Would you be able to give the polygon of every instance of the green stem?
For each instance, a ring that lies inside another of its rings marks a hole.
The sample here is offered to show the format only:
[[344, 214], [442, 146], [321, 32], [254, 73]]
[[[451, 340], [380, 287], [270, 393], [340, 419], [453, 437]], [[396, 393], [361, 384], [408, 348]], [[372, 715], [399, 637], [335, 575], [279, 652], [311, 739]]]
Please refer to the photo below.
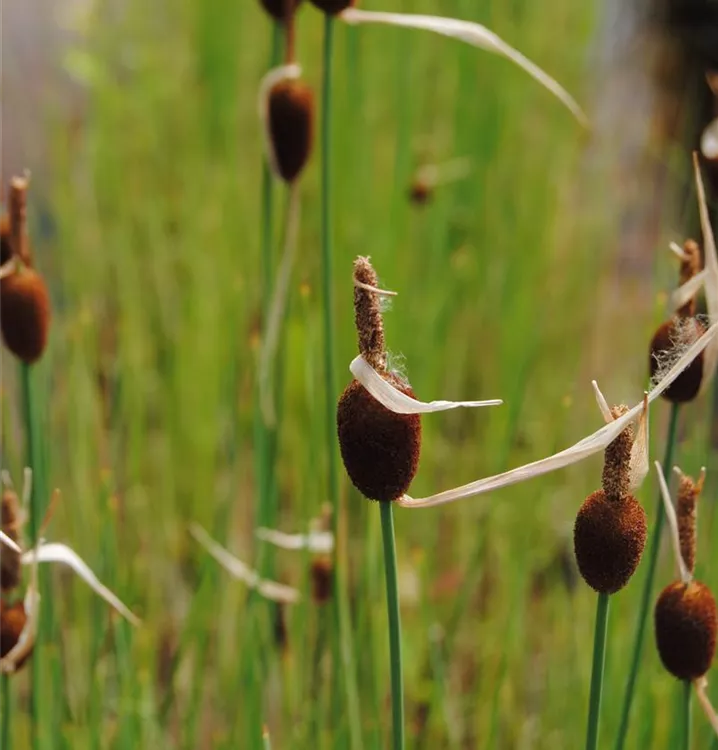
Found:
[[393, 750], [404, 750], [404, 716], [401, 641], [401, 631], [397, 576], [397, 568], [392, 505], [389, 501], [380, 503], [386, 581], [390, 650], [392, 710], [393, 732]]
[[586, 750], [595, 750], [598, 746], [599, 722], [603, 683], [605, 660], [607, 627], [610, 597], [605, 593], [600, 593], [598, 596], [595, 626], [593, 660], [589, 709], [589, 714], [586, 745]]
[[682, 709], [683, 714], [682, 719], [683, 740], [681, 746], [683, 750], [690, 750], [691, 746], [691, 717], [692, 695], [692, 684], [690, 680], [684, 680], [682, 683], [683, 692]]
[[[321, 270], [325, 408], [328, 472], [328, 491], [332, 510], [334, 538], [339, 539], [340, 508], [335, 417], [337, 397], [334, 373], [334, 341], [332, 324], [334, 307], [332, 290], [333, 268], [331, 207], [332, 187], [331, 161], [332, 147], [332, 92], [334, 32], [334, 18], [325, 13], [323, 51], [321, 154], [321, 236], [322, 266]], [[337, 625], [337, 639], [334, 644], [335, 668], [344, 680], [350, 736], [350, 746], [355, 749], [361, 747], [358, 697], [352, 651], [349, 607], [346, 588], [342, 579], [343, 567], [338, 543], [335, 547], [334, 574], [334, 613]]]
[[[630, 712], [635, 690], [645, 636], [646, 624], [652, 601], [652, 595], [662, 530], [664, 522], [664, 514], [662, 501], [659, 495], [656, 507], [656, 516], [652, 534], [647, 564], [647, 569], [643, 587], [631, 659], [631, 664], [624, 697], [619, 732], [614, 750], [623, 750], [629, 727]], [[667, 481], [672, 467], [676, 440], [679, 409], [679, 404], [672, 404], [663, 463], [663, 471]]]
[[[20, 370], [21, 378], [22, 404], [26, 438], [25, 455], [25, 463], [32, 471], [32, 480], [29, 507], [28, 529], [29, 533], [28, 545], [33, 548], [36, 542], [42, 509], [41, 503], [44, 492], [39, 440], [40, 435], [37, 417], [37, 405], [33, 390], [33, 366], [21, 362]], [[43, 680], [39, 643], [43, 628], [38, 627], [34, 649], [34, 656], [31, 660], [31, 676], [32, 686], [30, 697], [31, 735], [33, 748], [41, 748], [40, 729], [39, 693]]]
[[12, 704], [12, 697], [10, 691], [10, 682], [7, 674], [3, 674], [0, 680], [0, 691], [2, 694], [2, 706], [0, 715], [2, 719], [2, 730], [0, 734], [0, 748], [11, 748], [11, 726]]

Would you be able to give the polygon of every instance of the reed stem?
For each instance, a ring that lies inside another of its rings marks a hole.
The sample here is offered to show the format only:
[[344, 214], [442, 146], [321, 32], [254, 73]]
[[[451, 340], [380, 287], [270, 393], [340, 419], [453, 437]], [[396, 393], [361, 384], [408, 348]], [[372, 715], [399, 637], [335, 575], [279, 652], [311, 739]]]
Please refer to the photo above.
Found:
[[587, 735], [586, 750], [595, 750], [598, 746], [599, 724], [605, 662], [607, 625], [608, 619], [610, 596], [601, 592], [598, 596], [594, 637], [594, 646]]
[[[334, 539], [339, 540], [339, 527], [341, 518], [338, 475], [337, 440], [335, 416], [337, 397], [334, 373], [333, 302], [333, 267], [331, 206], [332, 188], [331, 158], [332, 150], [332, 89], [334, 46], [334, 18], [328, 14], [324, 16], [321, 136], [321, 244], [322, 267], [321, 271], [323, 340], [326, 445], [328, 477], [328, 494], [332, 509]], [[361, 747], [359, 706], [350, 629], [350, 614], [346, 588], [342, 579], [343, 563], [341, 556], [341, 547], [337, 542], [335, 546], [334, 573], [334, 601], [337, 640], [334, 648], [335, 674], [343, 677], [350, 736], [350, 747], [354, 749]]]
[[681, 703], [682, 709], [682, 741], [681, 746], [682, 750], [690, 750], [691, 746], [691, 718], [692, 696], [692, 684], [690, 680], [683, 680], [682, 683], [683, 694]]
[[2, 721], [2, 730], [0, 734], [0, 748], [11, 748], [11, 723], [12, 703], [10, 689], [11, 687], [8, 675], [4, 674], [0, 678], [0, 691], [2, 695], [0, 714]]
[[[647, 569], [643, 587], [632, 652], [630, 669], [625, 691], [620, 724], [615, 750], [623, 750], [628, 732], [630, 715], [641, 658], [648, 615], [652, 602], [652, 595], [658, 556], [665, 516], [662, 501], [659, 495], [656, 507], [656, 516], [653, 528], [647, 563]], [[662, 464], [666, 482], [672, 469], [676, 441], [679, 409], [679, 404], [672, 404], [670, 415], [663, 463]]]
[[391, 684], [393, 734], [393, 750], [404, 750], [404, 718], [400, 615], [398, 591], [396, 555], [392, 503], [383, 501], [380, 505], [385, 569], [390, 648]]

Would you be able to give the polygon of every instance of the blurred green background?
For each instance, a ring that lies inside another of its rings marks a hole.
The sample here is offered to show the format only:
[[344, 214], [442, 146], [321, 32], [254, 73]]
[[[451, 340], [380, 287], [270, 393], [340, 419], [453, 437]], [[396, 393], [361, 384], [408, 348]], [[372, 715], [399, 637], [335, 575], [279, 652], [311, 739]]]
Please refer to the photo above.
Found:
[[[255, 0], [98, 3], [77, 16], [56, 57], [74, 86], [35, 111], [43, 141], [31, 217], [38, 264], [51, 285], [54, 307], [51, 345], [40, 367], [48, 485], [63, 490], [48, 538], [69, 543], [145, 622], [137, 631], [120, 621], [77, 580], [53, 567], [43, 605], [49, 613], [34, 660], [41, 660], [40, 741], [43, 748], [255, 748], [266, 723], [274, 748], [349, 748], [349, 713], [332, 674], [332, 610], [305, 599], [282, 613], [286, 632], [277, 636], [276, 610], [221, 570], [187, 533], [189, 522], [200, 522], [242, 560], [255, 565], [263, 551], [254, 537], [258, 491], [255, 382], [263, 303], [263, 274], [278, 265], [285, 190], [276, 185], [272, 255], [262, 258], [260, 223], [262, 141], [257, 114], [257, 88], [270, 60], [271, 24]], [[624, 66], [615, 37], [624, 26], [601, 3], [443, 0], [365, 2], [366, 7], [448, 15], [484, 23], [558, 79], [584, 106], [594, 126], [586, 133], [557, 101], [507, 61], [425, 32], [338, 24], [334, 100], [334, 321], [337, 381], [344, 387], [355, 348], [350, 265], [357, 254], [370, 254], [384, 286], [399, 293], [385, 317], [387, 340], [421, 398], [503, 398], [502, 408], [425, 416], [422, 462], [411, 494], [424, 495], [539, 458], [576, 441], [602, 424], [589, 384], [596, 377], [610, 401], [636, 403], [646, 385], [647, 345], [678, 275], [666, 242], [680, 239], [694, 210], [686, 148], [661, 132], [660, 109], [650, 92], [651, 80], [640, 65]], [[574, 571], [571, 531], [578, 505], [600, 483], [600, 456], [571, 469], [459, 504], [422, 511], [397, 510], [409, 748], [577, 748], [584, 740], [596, 598]], [[278, 529], [303, 532], [327, 498], [322, 366], [318, 147], [302, 179], [300, 240], [282, 346], [281, 416], [274, 468]], [[390, 725], [388, 653], [379, 513], [355, 492], [342, 472], [342, 499], [362, 747], [385, 748]], [[670, 748], [677, 728], [680, 685], [661, 668], [649, 633], [628, 747]], [[698, 579], [718, 585], [710, 554], [714, 529], [715, 453], [709, 452], [706, 402], [683, 409], [678, 462], [689, 474], [710, 467], [700, 518]], [[642, 578], [642, 569], [612, 601], [602, 734], [606, 748], [615, 737]], [[23, 443], [15, 361], [2, 355], [3, 464], [20, 480]], [[458, 157], [471, 161], [468, 178], [437, 188], [427, 205], [414, 205], [407, 196], [416, 169]], [[306, 1], [299, 14], [297, 44], [305, 78], [319, 92], [323, 17]], [[13, 747], [29, 747], [28, 669], [13, 677]], [[274, 577], [309, 593], [309, 558], [301, 553], [277, 552], [270, 563]], [[652, 458], [661, 456], [668, 406], [660, 402], [652, 411]], [[695, 747], [709, 747], [710, 727], [695, 708]], [[675, 577], [667, 543], [658, 569], [660, 587]], [[639, 493], [653, 519], [656, 484], [652, 474]]]

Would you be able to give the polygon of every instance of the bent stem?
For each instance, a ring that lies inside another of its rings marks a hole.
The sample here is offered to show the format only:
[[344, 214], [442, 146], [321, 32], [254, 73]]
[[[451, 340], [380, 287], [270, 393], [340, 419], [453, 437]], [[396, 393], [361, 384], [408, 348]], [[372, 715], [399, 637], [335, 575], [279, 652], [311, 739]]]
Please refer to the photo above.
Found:
[[[321, 275], [323, 309], [322, 313], [324, 354], [324, 379], [328, 482], [329, 498], [332, 509], [333, 528], [334, 538], [338, 540], [340, 519], [335, 413], [337, 400], [334, 372], [334, 345], [332, 319], [333, 309], [332, 279], [333, 275], [331, 207], [332, 82], [333, 72], [334, 20], [331, 15], [325, 14], [324, 24], [321, 139], [321, 241], [322, 266]], [[337, 624], [334, 648], [336, 678], [343, 677], [348, 714], [351, 748], [360, 748], [360, 726], [358, 696], [353, 662], [347, 591], [342, 580], [344, 568], [340, 553], [341, 545], [336, 543], [334, 566], [334, 614]]]
[[[651, 543], [647, 563], [647, 570], [644, 582], [631, 659], [631, 664], [624, 697], [619, 732], [614, 750], [623, 750], [627, 735], [630, 717], [630, 712], [635, 690], [645, 636], [646, 624], [652, 601], [652, 594], [659, 549], [665, 516], [662, 501], [659, 493], [656, 511], [656, 517], [651, 537]], [[662, 465], [666, 481], [671, 470], [677, 434], [677, 427], [679, 408], [677, 404], [672, 403], [664, 459]]]
[[393, 737], [393, 750], [404, 750], [404, 719], [400, 616], [398, 592], [396, 555], [394, 532], [392, 503], [388, 502], [380, 502], [385, 569], [390, 648], [391, 682]]
[[681, 705], [682, 709], [682, 727], [683, 733], [681, 746], [682, 750], [690, 750], [691, 744], [691, 718], [692, 696], [692, 684], [690, 680], [683, 680], [682, 685], [683, 693]]
[[609, 595], [601, 592], [598, 596], [594, 637], [594, 646], [588, 724], [586, 746], [586, 750], [596, 750], [598, 743], [600, 708], [601, 704], [605, 659], [607, 626], [609, 607]]

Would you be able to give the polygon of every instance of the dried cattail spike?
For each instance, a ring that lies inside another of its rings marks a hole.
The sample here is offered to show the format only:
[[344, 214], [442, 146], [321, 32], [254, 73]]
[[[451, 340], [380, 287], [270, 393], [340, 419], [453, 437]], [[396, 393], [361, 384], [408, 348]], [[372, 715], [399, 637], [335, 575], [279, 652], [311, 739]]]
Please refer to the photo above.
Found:
[[[0, 599], [0, 659], [4, 659], [17, 644], [24, 629], [27, 621], [27, 617], [24, 604], [21, 600], [9, 606]], [[30, 651], [17, 662], [13, 667], [18, 670], [27, 660], [33, 651], [30, 647]]]
[[29, 174], [27, 173], [22, 177], [13, 177], [10, 183], [9, 198], [8, 202], [9, 208], [12, 252], [26, 265], [31, 266], [32, 262], [27, 236], [27, 191], [29, 184]]
[[315, 603], [319, 605], [323, 605], [331, 599], [333, 586], [333, 569], [332, 560], [329, 555], [318, 555], [312, 560], [310, 572], [312, 594], [312, 598]]
[[610, 499], [602, 488], [591, 494], [582, 505], [577, 516], [574, 529], [574, 549], [579, 570], [586, 583], [597, 592], [611, 594], [616, 592], [626, 585], [635, 571], [641, 559], [647, 535], [646, 512], [633, 496], [628, 495], [618, 499]]
[[320, 10], [330, 15], [336, 15], [347, 9], [355, 4], [355, 0], [311, 0], [312, 3]]
[[[2, 494], [2, 498], [0, 502], [0, 526], [5, 534], [13, 541], [17, 543], [20, 541], [21, 514], [17, 495], [12, 489], [5, 489]], [[18, 586], [21, 580], [21, 568], [20, 553], [4, 545], [0, 545], [0, 591], [5, 592], [12, 590]]]
[[696, 275], [701, 269], [702, 262], [700, 249], [696, 241], [688, 238], [683, 245], [679, 276], [679, 282], [681, 286], [686, 283]]
[[[419, 414], [398, 414], [381, 405], [358, 381], [354, 380], [349, 384], [340, 398], [337, 410], [338, 436], [342, 458], [349, 477], [358, 490], [367, 498], [380, 501], [393, 501], [402, 497], [409, 487], [417, 471], [421, 445], [421, 423]], [[414, 394], [409, 385], [401, 380], [397, 376], [387, 372], [383, 378], [413, 399]]]
[[355, 323], [358, 336], [359, 352], [374, 369], [381, 371], [386, 370], [386, 348], [380, 302], [380, 297], [377, 293], [378, 289], [378, 277], [368, 258], [359, 256], [354, 263], [354, 297]]
[[697, 483], [689, 476], [681, 474], [677, 499], [676, 512], [681, 555], [689, 573], [693, 574], [695, 567], [696, 541], [696, 523], [697, 511], [696, 504], [702, 489], [704, 477], [703, 474]]
[[655, 633], [657, 646], [662, 663], [671, 674], [682, 680], [695, 680], [704, 675], [710, 667], [715, 652], [717, 623], [716, 602], [708, 587], [696, 580], [688, 583], [676, 582], [666, 587], [659, 596], [654, 612]]
[[[605, 449], [602, 479], [602, 486], [607, 499], [619, 501], [630, 494], [631, 486], [631, 456], [634, 440], [634, 431], [633, 426], [629, 424]], [[628, 412], [628, 407], [623, 405], [611, 408], [611, 415], [615, 419]]]
[[295, 78], [285, 78], [273, 84], [268, 92], [267, 125], [273, 165], [279, 175], [284, 181], [291, 183], [298, 177], [308, 160], [312, 150], [314, 122], [314, 104], [312, 91], [306, 84]]
[[8, 215], [3, 215], [0, 218], [0, 265], [4, 265], [5, 263], [9, 262], [13, 255], [12, 248], [10, 221]]
[[295, 13], [302, 0], [260, 0], [262, 5], [268, 14], [270, 14], [275, 20], [284, 21], [288, 12]]
[[[693, 342], [705, 333], [706, 328], [699, 320], [689, 317], [684, 319], [677, 315], [660, 325], [650, 342], [649, 369], [651, 380], [655, 380], [664, 366], [664, 362], [671, 359], [676, 351], [680, 351], [684, 343]], [[702, 383], [704, 368], [704, 355], [702, 351], [664, 392], [661, 396], [672, 403], [685, 403], [691, 401], [698, 395]]]
[[19, 268], [0, 281], [0, 326], [5, 343], [8, 349], [25, 363], [30, 364], [39, 359], [46, 348], [50, 318], [50, 302], [47, 288], [41, 276], [32, 267]]

